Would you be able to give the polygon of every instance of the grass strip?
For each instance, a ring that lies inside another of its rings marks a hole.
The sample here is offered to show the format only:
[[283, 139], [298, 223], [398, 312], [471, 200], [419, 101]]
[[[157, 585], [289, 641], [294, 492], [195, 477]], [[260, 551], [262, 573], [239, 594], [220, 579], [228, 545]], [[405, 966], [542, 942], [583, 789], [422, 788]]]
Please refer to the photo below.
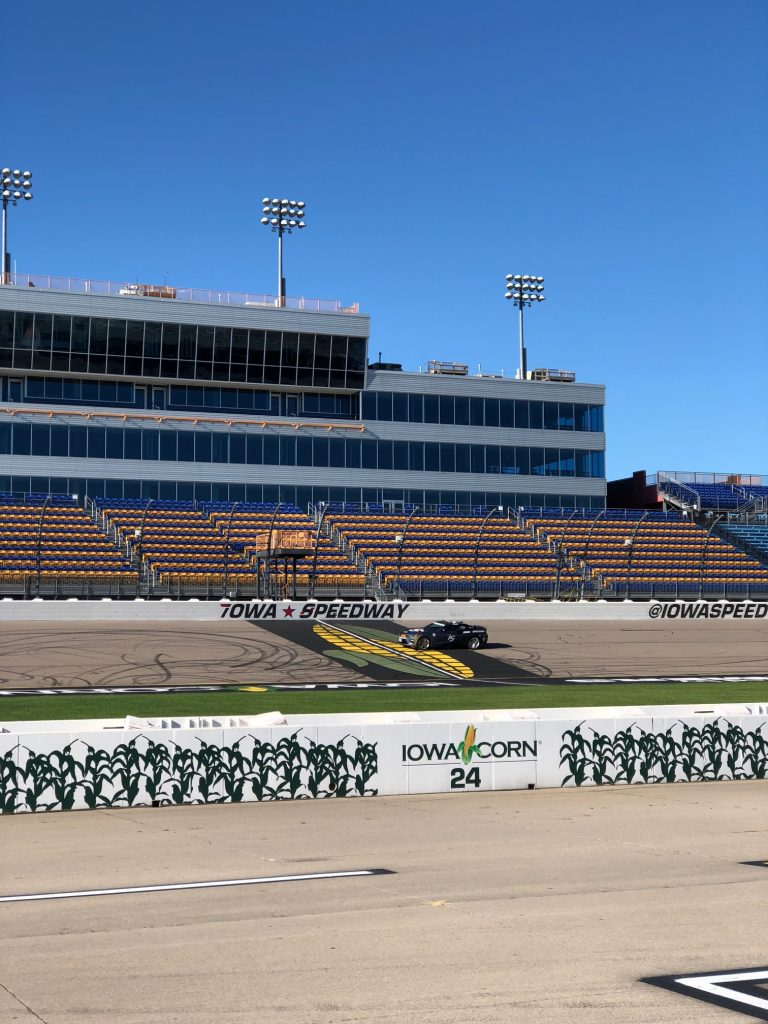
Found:
[[277, 710], [285, 714], [299, 714], [455, 710], [488, 708], [585, 707], [668, 704], [697, 704], [703, 709], [718, 703], [768, 703], [768, 685], [767, 681], [740, 683], [712, 682], [557, 685], [530, 687], [479, 687], [474, 688], [373, 691], [223, 692], [216, 693], [112, 695], [35, 697], [14, 696], [0, 699], [0, 721], [121, 718], [128, 714], [138, 717], [244, 716]]

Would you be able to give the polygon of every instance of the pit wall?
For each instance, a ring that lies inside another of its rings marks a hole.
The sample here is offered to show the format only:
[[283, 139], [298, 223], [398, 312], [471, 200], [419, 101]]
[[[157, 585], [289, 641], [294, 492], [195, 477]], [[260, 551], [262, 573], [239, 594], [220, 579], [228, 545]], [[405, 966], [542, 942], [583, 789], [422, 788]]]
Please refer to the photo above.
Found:
[[440, 601], [406, 602], [342, 601], [199, 601], [145, 600], [115, 601], [108, 599], [97, 601], [68, 600], [60, 601], [0, 599], [0, 623], [10, 621], [67, 622], [165, 622], [198, 621], [202, 622], [256, 620], [291, 622], [321, 619], [338, 619], [353, 621], [427, 622], [436, 619], [464, 619], [481, 622], [555, 620], [572, 621], [614, 621], [696, 617], [691, 609], [703, 610], [699, 617], [768, 619], [768, 602], [550, 602], [524, 601], [518, 602]]
[[93, 808], [429, 793], [443, 793], [644, 783], [764, 779], [768, 774], [768, 705], [730, 704], [707, 708], [687, 706], [594, 708], [342, 715], [282, 716], [279, 712], [243, 718], [112, 720], [0, 723], [0, 812], [5, 813]]

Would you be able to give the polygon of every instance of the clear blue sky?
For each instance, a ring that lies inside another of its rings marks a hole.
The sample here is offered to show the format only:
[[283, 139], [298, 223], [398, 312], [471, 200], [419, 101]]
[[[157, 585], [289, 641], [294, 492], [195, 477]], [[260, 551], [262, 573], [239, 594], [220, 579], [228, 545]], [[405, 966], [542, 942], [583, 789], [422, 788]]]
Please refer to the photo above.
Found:
[[20, 272], [274, 292], [276, 240], [259, 222], [263, 194], [305, 199], [309, 228], [287, 240], [288, 293], [358, 302], [372, 317], [371, 354], [415, 368], [432, 358], [466, 360], [474, 369], [515, 371], [517, 346], [515, 310], [502, 298], [505, 272], [545, 275], [548, 298], [527, 317], [528, 365], [573, 368], [580, 380], [607, 384], [608, 478], [640, 468], [768, 473], [768, 61], [767, 0], [543, 0], [539, 2], [372, 2], [210, 3], [53, 4], [50, 0], [27, 13], [18, 11], [1, 44], [5, 98], [0, 162], [33, 169], [35, 199], [11, 212], [10, 246]]

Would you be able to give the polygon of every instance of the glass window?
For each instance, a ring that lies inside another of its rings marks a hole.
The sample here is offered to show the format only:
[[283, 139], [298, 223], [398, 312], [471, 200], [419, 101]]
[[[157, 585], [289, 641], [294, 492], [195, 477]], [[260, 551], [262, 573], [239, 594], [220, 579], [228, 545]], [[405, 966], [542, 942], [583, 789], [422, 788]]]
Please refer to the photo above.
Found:
[[81, 387], [82, 401], [91, 404], [99, 402], [99, 383], [95, 381], [90, 381], [86, 380], [81, 383]]
[[159, 358], [161, 353], [162, 324], [158, 323], [148, 322], [144, 325], [144, 357]]
[[377, 454], [376, 441], [372, 439], [363, 439], [361, 443], [362, 445], [362, 469], [377, 469]]
[[194, 433], [194, 462], [207, 463], [211, 461], [211, 435], [204, 432]]
[[279, 440], [279, 465], [294, 466], [296, 463], [296, 440], [295, 436], [280, 435]]
[[502, 474], [513, 475], [517, 473], [516, 454], [515, 448], [510, 446], [500, 446], [500, 466]]
[[329, 451], [328, 438], [316, 437], [313, 440], [313, 466], [327, 467], [329, 463]]
[[68, 449], [69, 429], [67, 426], [57, 425], [51, 425], [50, 452], [51, 456], [62, 457], [66, 457], [69, 453]]
[[530, 424], [529, 411], [529, 402], [515, 399], [514, 403], [515, 427], [524, 429], [529, 428]]
[[219, 431], [211, 433], [212, 462], [217, 463], [226, 463], [229, 461], [228, 440], [228, 435], [224, 432]]
[[485, 474], [485, 446], [477, 444], [470, 446], [470, 457], [471, 473]]
[[330, 437], [329, 440], [329, 463], [331, 467], [338, 467], [343, 468], [345, 465], [345, 442], [343, 438]]
[[298, 466], [312, 466], [312, 437], [299, 435], [297, 438], [297, 451], [296, 458]]
[[440, 423], [451, 425], [454, 423], [455, 410], [454, 409], [454, 396], [439, 396], [439, 407]]
[[[354, 373], [362, 373], [365, 368], [365, 361], [366, 343], [365, 339], [349, 338], [348, 342], [347, 359], [347, 365], [350, 371]], [[350, 386], [353, 386], [350, 381]]]
[[269, 331], [266, 334], [265, 360], [265, 364], [276, 367], [280, 366], [281, 360], [281, 332]]
[[377, 393], [368, 391], [362, 392], [362, 418], [366, 420], [376, 420], [377, 416]]
[[100, 381], [98, 387], [99, 402], [114, 405], [117, 400], [117, 383], [110, 381]]
[[485, 400], [485, 426], [498, 427], [499, 425], [499, 399], [487, 398]]
[[441, 472], [455, 472], [455, 452], [454, 445], [449, 443], [440, 443], [440, 468]]
[[159, 455], [159, 430], [155, 429], [141, 429], [142, 439], [142, 458], [146, 460], [157, 460]]
[[558, 402], [558, 428], [561, 430], [575, 430], [574, 409], [574, 404], [566, 402]]
[[465, 397], [457, 396], [454, 399], [454, 422], [458, 425], [469, 425], [469, 398]]
[[229, 364], [231, 355], [232, 328], [226, 327], [216, 327], [214, 335], [214, 361], [220, 363]]
[[348, 339], [344, 336], [333, 336], [332, 341], [331, 368], [340, 371], [345, 371], [347, 366], [347, 345]]
[[196, 356], [196, 333], [197, 329], [195, 325], [183, 324], [179, 326], [179, 359], [193, 361]]
[[419, 423], [423, 422], [423, 396], [416, 394], [410, 394], [407, 396], [408, 402], [408, 421]]
[[574, 449], [560, 448], [559, 471], [559, 475], [572, 477], [575, 476], [575, 453]]
[[123, 428], [109, 427], [106, 430], [106, 443], [105, 454], [107, 458], [116, 459], [123, 459]]
[[213, 357], [214, 327], [199, 325], [197, 331], [197, 345], [196, 362], [212, 363]]
[[543, 403], [540, 401], [532, 401], [528, 403], [529, 405], [530, 427], [532, 429], [543, 429]]
[[234, 363], [243, 364], [247, 363], [248, 347], [248, 330], [235, 328], [232, 333], [231, 361]]
[[141, 459], [141, 430], [136, 428], [126, 428], [124, 431], [124, 450], [126, 459]]
[[43, 378], [28, 378], [26, 381], [26, 399], [33, 399], [46, 397], [47, 390], [46, 385], [49, 379]]
[[[591, 430], [598, 432], [603, 432], [604, 428], [604, 407], [595, 405], [590, 407], [590, 414]], [[600, 472], [599, 476], [605, 475]]]
[[92, 426], [88, 428], [88, 458], [105, 458], [106, 429], [102, 427]]
[[362, 443], [360, 438], [347, 438], [345, 442], [346, 454], [346, 464], [347, 468], [361, 468], [361, 453]]
[[246, 447], [245, 443], [246, 439], [244, 434], [234, 432], [229, 435], [229, 462], [235, 464], [245, 464], [246, 458]]
[[81, 382], [77, 380], [64, 379], [62, 386], [62, 396], [65, 401], [79, 402], [81, 398]]
[[378, 453], [378, 468], [381, 470], [391, 470], [393, 467], [393, 454], [392, 441], [384, 440], [377, 441]]
[[470, 398], [470, 425], [477, 426], [483, 426], [485, 422], [484, 415], [484, 409], [485, 407], [483, 398], [474, 398]]
[[424, 395], [424, 422], [431, 423], [439, 423], [439, 396], [435, 395]]
[[545, 475], [552, 476], [559, 476], [559, 449], [548, 448], [544, 450], [545, 458]]
[[425, 471], [439, 472], [440, 468], [440, 447], [439, 443], [431, 442], [425, 442], [424, 447], [424, 465]]
[[39, 456], [48, 456], [50, 449], [50, 428], [48, 424], [33, 424], [31, 436], [31, 454]]
[[[66, 315], [56, 314], [53, 325], [52, 343], [52, 347], [59, 351], [69, 351], [71, 343], [72, 323], [72, 316]], [[41, 319], [40, 315], [36, 315], [36, 330], [37, 328], [37, 321]]]
[[0, 310], [0, 347], [11, 348], [13, 344], [14, 315], [13, 311]]
[[530, 451], [527, 447], [518, 447], [516, 450], [516, 464], [520, 475], [530, 475], [531, 470]]
[[424, 442], [409, 442], [409, 468], [413, 471], [424, 471]]
[[159, 457], [161, 461], [176, 461], [177, 455], [177, 446], [176, 431], [172, 430], [160, 430], [160, 444]]
[[377, 419], [381, 421], [392, 421], [392, 394], [388, 392], [379, 392], [377, 396]]
[[73, 426], [69, 430], [70, 437], [69, 440], [69, 454], [70, 458], [80, 457], [84, 458], [87, 457], [87, 427]]
[[455, 444], [456, 456], [456, 473], [467, 473], [471, 472], [470, 455], [469, 455], [471, 444]]
[[589, 430], [589, 406], [581, 403], [575, 403], [574, 408], [575, 429], [579, 431], [584, 431]]
[[279, 437], [275, 435], [265, 435], [263, 439], [263, 460], [264, 464], [273, 465], [279, 465]]
[[172, 406], [186, 407], [187, 403], [187, 386], [170, 385], [169, 404]]
[[553, 402], [544, 402], [544, 429], [549, 430], [556, 430], [558, 427], [558, 404]]
[[501, 468], [500, 457], [500, 446], [496, 445], [486, 445], [486, 473], [491, 473], [496, 474], [500, 473]]
[[400, 393], [392, 393], [392, 420], [396, 422], [407, 422], [408, 418], [408, 395]]
[[393, 441], [393, 468], [396, 470], [408, 470], [408, 463], [409, 457], [407, 441]]
[[514, 407], [515, 405], [514, 400], [500, 399], [500, 426], [504, 428], [513, 428], [515, 425], [514, 415], [515, 411]]
[[545, 475], [545, 470], [544, 449], [540, 448], [530, 448], [530, 470], [532, 475]]
[[248, 434], [246, 437], [246, 454], [247, 464], [252, 465], [261, 465], [263, 462], [263, 437], [259, 434]]
[[118, 382], [117, 387], [117, 402], [122, 405], [129, 405], [135, 403], [135, 396], [134, 385], [129, 382]]

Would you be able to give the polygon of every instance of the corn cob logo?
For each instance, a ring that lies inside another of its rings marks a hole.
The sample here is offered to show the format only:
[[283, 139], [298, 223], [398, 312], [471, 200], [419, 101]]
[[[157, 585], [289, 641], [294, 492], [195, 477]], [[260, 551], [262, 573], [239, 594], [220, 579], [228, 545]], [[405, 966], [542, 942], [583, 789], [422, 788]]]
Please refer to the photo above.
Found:
[[476, 735], [476, 730], [473, 724], [469, 724], [466, 729], [463, 741], [457, 745], [457, 751], [461, 758], [462, 762], [466, 765], [470, 763], [473, 754], [479, 750], [475, 743]]

